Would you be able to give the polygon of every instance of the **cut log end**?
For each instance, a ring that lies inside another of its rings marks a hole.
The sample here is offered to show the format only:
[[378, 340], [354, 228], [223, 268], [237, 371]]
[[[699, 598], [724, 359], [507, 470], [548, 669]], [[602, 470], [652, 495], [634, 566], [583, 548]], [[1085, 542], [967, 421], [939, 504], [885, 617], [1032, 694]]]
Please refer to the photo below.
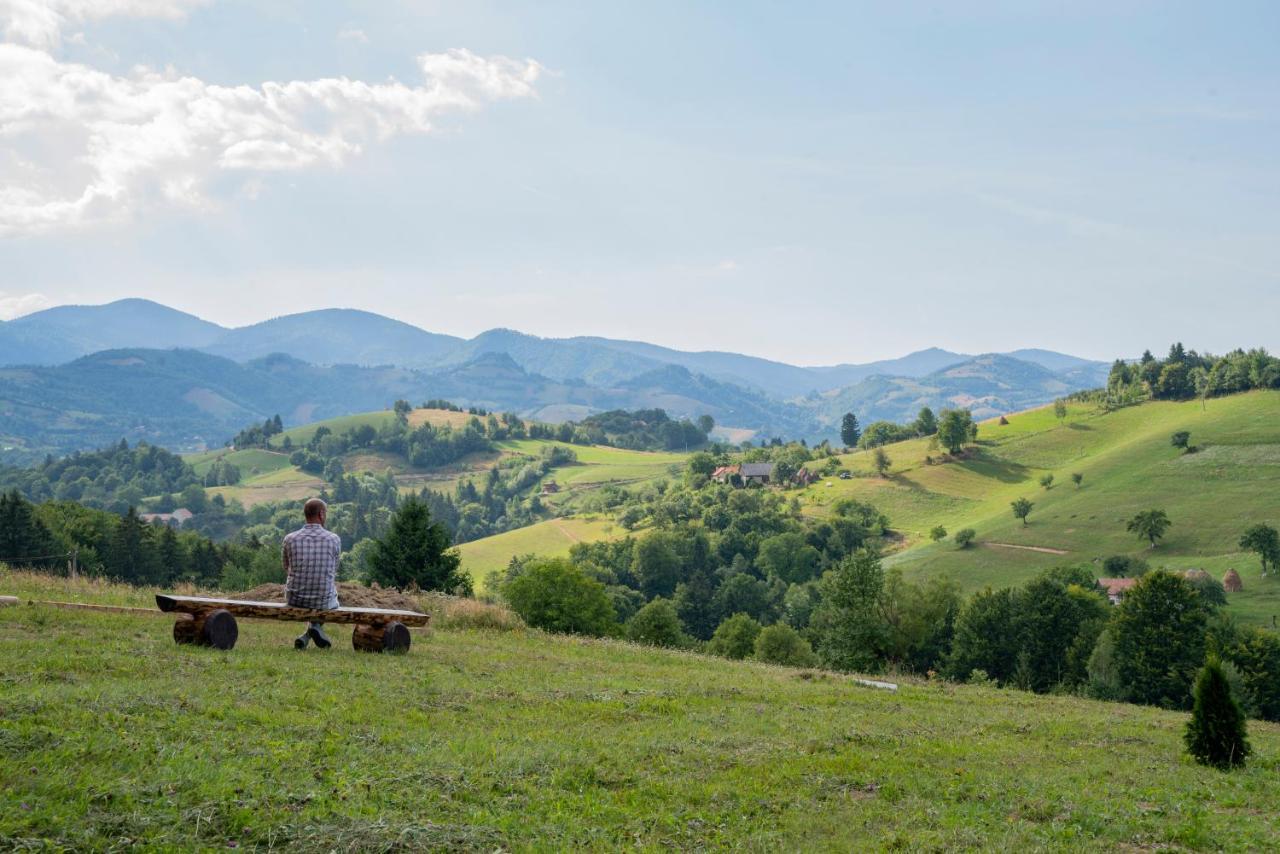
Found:
[[211, 647], [222, 650], [229, 650], [233, 648], [238, 638], [238, 626], [233, 615], [222, 609], [216, 609], [203, 614], [182, 618], [175, 623], [173, 633], [176, 642], [182, 644], [192, 644]]
[[385, 624], [375, 625], [356, 625], [352, 638], [354, 649], [358, 651], [373, 652], [405, 653], [409, 650], [411, 643], [411, 636], [407, 626], [397, 621], [393, 621]]

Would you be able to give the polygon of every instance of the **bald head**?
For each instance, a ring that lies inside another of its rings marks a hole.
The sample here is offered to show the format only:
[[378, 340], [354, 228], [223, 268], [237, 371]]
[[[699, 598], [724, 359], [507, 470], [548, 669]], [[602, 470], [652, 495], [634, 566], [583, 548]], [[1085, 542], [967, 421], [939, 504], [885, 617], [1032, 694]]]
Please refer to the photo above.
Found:
[[311, 498], [304, 505], [304, 515], [306, 522], [313, 523], [324, 524], [327, 513], [327, 506], [325, 502], [318, 498]]

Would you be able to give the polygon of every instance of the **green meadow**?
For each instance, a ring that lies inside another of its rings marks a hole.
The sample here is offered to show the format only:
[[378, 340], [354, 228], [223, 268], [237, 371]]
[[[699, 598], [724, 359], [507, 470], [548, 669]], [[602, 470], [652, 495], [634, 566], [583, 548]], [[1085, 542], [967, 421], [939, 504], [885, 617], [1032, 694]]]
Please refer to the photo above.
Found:
[[[1096, 561], [1117, 553], [1141, 557], [1152, 565], [1179, 569], [1202, 568], [1219, 577], [1231, 567], [1243, 576], [1245, 592], [1231, 595], [1228, 607], [1244, 620], [1269, 624], [1280, 613], [1280, 580], [1261, 578], [1258, 557], [1239, 553], [1238, 540], [1245, 527], [1258, 522], [1280, 522], [1280, 392], [1255, 392], [1197, 402], [1152, 402], [1104, 414], [1086, 405], [1072, 405], [1060, 422], [1049, 407], [1011, 415], [1006, 426], [991, 420], [980, 425], [978, 451], [959, 461], [928, 465], [924, 457], [942, 455], [921, 439], [885, 447], [894, 464], [887, 479], [874, 476], [869, 453], [857, 452], [841, 459], [857, 477], [824, 479], [801, 493], [806, 512], [825, 514], [840, 497], [869, 501], [885, 512], [906, 541], [888, 562], [911, 576], [949, 572], [967, 589], [1018, 583], [1049, 566]], [[1136, 512], [1153, 508], [1164, 509], [1174, 524], [1154, 549], [1124, 528]], [[951, 533], [966, 526], [977, 530], [977, 545], [961, 551], [950, 539], [932, 544], [927, 531], [940, 523]], [[1022, 496], [1036, 504], [1026, 526], [1012, 516], [1009, 503]], [[1171, 433], [1188, 429], [1195, 452], [1186, 454], [1170, 445]], [[1045, 473], [1055, 477], [1048, 491], [1038, 482]], [[1072, 483], [1072, 472], [1085, 476], [1079, 488]]]
[[[176, 646], [165, 616], [73, 611], [24, 604], [0, 609], [0, 849], [13, 850], [296, 848], [304, 850], [545, 850], [584, 849], [919, 850], [981, 849], [1274, 850], [1280, 843], [1274, 805], [1280, 792], [1280, 726], [1251, 723], [1255, 757], [1246, 769], [1229, 775], [1193, 764], [1182, 754], [1183, 713], [910, 679], [893, 692], [863, 687], [848, 677], [528, 631], [436, 630], [416, 634], [408, 656], [359, 655], [342, 634], [332, 651], [295, 652], [293, 624], [241, 621], [240, 643], [230, 653]], [[32, 598], [148, 604], [148, 591], [0, 573], [0, 590]]]
[[484, 589], [486, 576], [491, 572], [505, 569], [513, 556], [531, 554], [552, 557], [567, 556], [573, 544], [624, 536], [627, 532], [610, 518], [593, 515], [583, 515], [552, 519], [463, 544], [458, 547], [462, 557], [462, 567], [471, 574], [477, 593]]

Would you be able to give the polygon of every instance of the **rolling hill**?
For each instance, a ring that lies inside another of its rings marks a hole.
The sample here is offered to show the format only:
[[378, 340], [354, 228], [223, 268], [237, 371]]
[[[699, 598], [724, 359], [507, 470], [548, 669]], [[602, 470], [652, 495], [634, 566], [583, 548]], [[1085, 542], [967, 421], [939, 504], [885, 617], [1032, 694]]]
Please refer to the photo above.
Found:
[[966, 359], [919, 377], [875, 375], [849, 387], [826, 393], [811, 402], [821, 423], [830, 427], [836, 427], [844, 412], [855, 412], [864, 425], [874, 420], [888, 420], [903, 424], [913, 420], [921, 407], [928, 406], [937, 412], [947, 408], [968, 408], [977, 419], [988, 418], [1038, 405], [1074, 391], [1105, 386], [1108, 366], [1078, 360], [1071, 362], [1071, 357], [1044, 360], [1062, 366], [1058, 371], [1032, 361], [996, 353]]
[[322, 309], [272, 319], [253, 325], [226, 331], [202, 348], [210, 353], [243, 362], [281, 353], [318, 365], [347, 364], [369, 366], [392, 365], [415, 368], [431, 365], [464, 342], [460, 338], [427, 332], [414, 326], [373, 313], [349, 309]]
[[[1231, 595], [1228, 606], [1244, 620], [1267, 623], [1280, 614], [1280, 578], [1261, 579], [1257, 556], [1241, 553], [1237, 542], [1245, 528], [1257, 522], [1280, 523], [1280, 405], [1280, 392], [1260, 391], [1197, 402], [1151, 402], [1106, 413], [1075, 403], [1060, 423], [1050, 407], [1013, 414], [1003, 426], [993, 419], [980, 425], [978, 449], [959, 461], [929, 465], [924, 457], [941, 455], [923, 439], [885, 446], [893, 464], [889, 478], [874, 477], [869, 453], [857, 452], [841, 459], [859, 477], [823, 480], [800, 493], [806, 512], [823, 514], [840, 498], [850, 497], [876, 504], [905, 537], [905, 546], [889, 559], [909, 576], [949, 573], [968, 590], [1022, 582], [1046, 567], [1081, 562], [1096, 563], [1111, 555], [1129, 555], [1174, 569], [1203, 568], [1218, 578], [1232, 566], [1244, 577], [1245, 592]], [[1137, 511], [1163, 508], [1174, 525], [1154, 550], [1124, 527]], [[925, 535], [936, 524], [953, 533], [963, 526], [977, 530], [977, 546], [959, 550], [950, 539], [934, 545]], [[1012, 516], [1009, 503], [1023, 496], [1036, 504], [1026, 527]], [[1170, 433], [1188, 429], [1198, 452], [1186, 454], [1170, 446]], [[1043, 489], [1038, 481], [1046, 473], [1055, 476], [1052, 489]], [[1083, 474], [1081, 486], [1072, 485], [1071, 473]]]
[[434, 398], [541, 419], [561, 407], [582, 415], [613, 409], [666, 408], [675, 419], [710, 414], [725, 427], [804, 434], [814, 428], [808, 415], [794, 405], [775, 403], [756, 393], [669, 366], [613, 387], [596, 387], [577, 382], [560, 382], [526, 371], [506, 354], [484, 354], [473, 361], [435, 373], [390, 366], [314, 365], [280, 354], [241, 363], [195, 350], [107, 350], [55, 367], [0, 367], [0, 461], [21, 462], [116, 442], [123, 437], [188, 451], [221, 446], [243, 426], [279, 414], [290, 425], [389, 408], [397, 398], [418, 402]]
[[[228, 653], [173, 644], [169, 619], [154, 611], [112, 613], [24, 604], [0, 609], [0, 746], [7, 760], [0, 764], [0, 847], [99, 850], [126, 844], [147, 849], [462, 850], [691, 849], [863, 850], [870, 844], [905, 850], [1275, 850], [1280, 837], [1273, 815], [1280, 725], [1250, 722], [1255, 757], [1246, 769], [1227, 774], [1191, 763], [1182, 755], [1185, 713], [907, 678], [892, 692], [865, 687], [846, 675], [772, 666], [523, 630], [468, 629], [444, 612], [429, 633], [417, 633], [407, 657], [355, 653], [343, 635], [328, 653], [294, 651], [294, 624], [244, 621], [236, 648]], [[153, 608], [152, 590], [0, 572], [0, 592], [28, 599]]]
[[103, 305], [90, 306], [74, 305], [58, 306], [0, 324], [0, 365], [58, 365], [98, 351], [129, 348], [165, 349], [178, 347], [197, 348], [208, 346], [226, 331], [223, 327], [148, 300], [126, 299]]

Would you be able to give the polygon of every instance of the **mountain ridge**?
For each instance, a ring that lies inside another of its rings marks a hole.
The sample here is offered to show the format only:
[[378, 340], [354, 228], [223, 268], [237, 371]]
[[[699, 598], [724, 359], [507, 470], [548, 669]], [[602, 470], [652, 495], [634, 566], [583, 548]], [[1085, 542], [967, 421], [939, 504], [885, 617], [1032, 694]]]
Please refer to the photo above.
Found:
[[[508, 352], [525, 369], [558, 381], [579, 380], [604, 387], [647, 373], [664, 364], [679, 364], [688, 370], [785, 400], [844, 388], [879, 374], [919, 378], [975, 357], [932, 347], [892, 359], [824, 366], [801, 366], [750, 355], [717, 350], [685, 351], [639, 341], [589, 336], [546, 338], [504, 328], [490, 329], [469, 339], [437, 333], [372, 312], [348, 308], [325, 308], [274, 317], [248, 326], [227, 328], [149, 300], [133, 298], [97, 306], [57, 306], [0, 325], [0, 365], [57, 365], [97, 351], [123, 348], [166, 349], [175, 347], [198, 349], [241, 362], [282, 352], [315, 364], [393, 365], [435, 370], [465, 363], [486, 352]], [[1054, 370], [1077, 369], [1103, 363], [1042, 349], [1022, 349], [1005, 354]]]

